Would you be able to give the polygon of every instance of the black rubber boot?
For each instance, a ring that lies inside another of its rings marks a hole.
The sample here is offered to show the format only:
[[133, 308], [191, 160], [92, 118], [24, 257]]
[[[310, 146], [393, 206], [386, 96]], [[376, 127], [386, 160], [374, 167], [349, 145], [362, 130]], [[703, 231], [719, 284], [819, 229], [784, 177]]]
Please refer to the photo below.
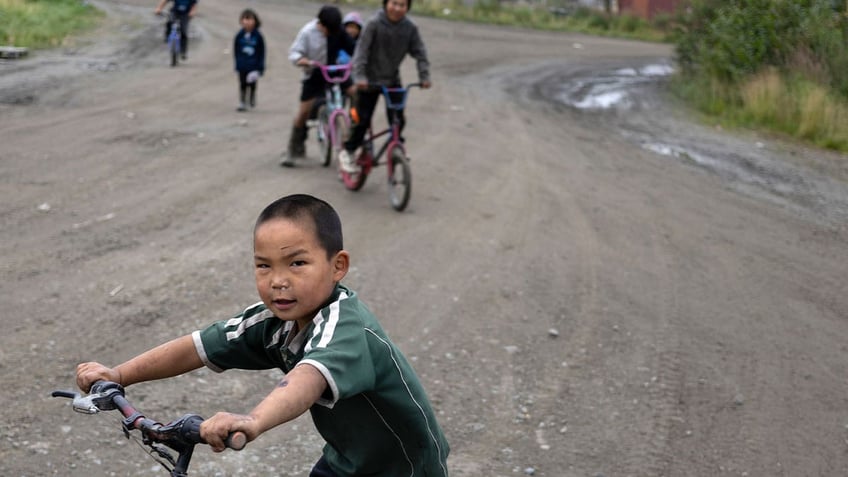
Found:
[[296, 159], [305, 157], [305, 143], [307, 132], [307, 127], [293, 127], [291, 132], [287, 149], [284, 154], [284, 158], [280, 165], [284, 167], [292, 167], [295, 165], [294, 160]]

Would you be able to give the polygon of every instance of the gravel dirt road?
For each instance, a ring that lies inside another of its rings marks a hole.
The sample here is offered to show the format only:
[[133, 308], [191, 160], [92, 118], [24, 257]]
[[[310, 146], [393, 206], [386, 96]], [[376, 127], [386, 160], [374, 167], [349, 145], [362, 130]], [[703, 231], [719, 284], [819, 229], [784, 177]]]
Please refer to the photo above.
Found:
[[[285, 60], [288, 46], [300, 26], [316, 14], [318, 3], [205, 0], [195, 21], [188, 62], [171, 69], [150, 1], [96, 2], [108, 14], [103, 28], [62, 49], [0, 65], [0, 294], [4, 333], [0, 334], [0, 475], [160, 475], [160, 468], [120, 432], [117, 416], [82, 416], [48, 394], [55, 388], [71, 389], [76, 363], [95, 359], [112, 366], [161, 342], [231, 316], [256, 299], [251, 270], [251, 226], [262, 206], [283, 195], [300, 191], [324, 197], [340, 211], [354, 267], [345, 282], [358, 290], [418, 369], [452, 445], [450, 469], [453, 476], [848, 476], [848, 229], [845, 224], [846, 158], [697, 125], [657, 88], [643, 93], [663, 105], [652, 111], [591, 113], [551, 101], [550, 89], [591, 73], [669, 61], [673, 51], [663, 45], [417, 19], [431, 56], [434, 89], [412, 92], [407, 139], [415, 178], [411, 205], [402, 215], [390, 209], [380, 169], [358, 194], [344, 190], [333, 171], [320, 167], [313, 139], [309, 159], [293, 170], [278, 167], [298, 93], [299, 72]], [[277, 383], [280, 372], [230, 372], [220, 375], [202, 370], [172, 380], [132, 386], [127, 395], [153, 418], [168, 420], [189, 412], [247, 411]], [[193, 475], [305, 476], [322, 446], [307, 416], [268, 432], [242, 452], [214, 453], [199, 447], [192, 465]], [[259, 85], [257, 110], [235, 113], [237, 82], [229, 50], [240, 11], [247, 5], [259, 11], [269, 51], [269, 69]], [[763, 177], [790, 179], [751, 185], [682, 154], [659, 154], [632, 131], [686, 138], [690, 149], [718, 143], [740, 156], [758, 140], [767, 162], [747, 163]], [[818, 183], [821, 176], [829, 182], [800, 198], [776, 186]], [[414, 79], [413, 61], [406, 61], [406, 79]]]

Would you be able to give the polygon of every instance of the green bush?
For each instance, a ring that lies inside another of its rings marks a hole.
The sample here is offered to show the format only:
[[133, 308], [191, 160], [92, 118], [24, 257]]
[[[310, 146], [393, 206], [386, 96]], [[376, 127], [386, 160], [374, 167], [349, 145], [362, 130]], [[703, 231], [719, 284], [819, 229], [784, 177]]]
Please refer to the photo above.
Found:
[[822, 70], [827, 83], [848, 98], [848, 18], [843, 14], [846, 0], [692, 0], [691, 7], [679, 20], [680, 27], [675, 37], [677, 56], [684, 75], [694, 76], [704, 74], [723, 82], [737, 83], [769, 66], [786, 71], [801, 56], [806, 57], [812, 71]]

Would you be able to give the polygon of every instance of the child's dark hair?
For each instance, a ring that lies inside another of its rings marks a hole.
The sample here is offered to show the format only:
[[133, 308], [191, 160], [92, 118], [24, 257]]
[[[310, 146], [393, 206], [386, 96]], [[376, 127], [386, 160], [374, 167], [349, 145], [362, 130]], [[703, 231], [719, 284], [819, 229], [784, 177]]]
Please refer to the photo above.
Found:
[[[411, 11], [412, 7], [412, 0], [407, 0], [407, 11]], [[383, 9], [384, 11], [389, 0], [382, 0]]]
[[342, 16], [341, 12], [337, 7], [329, 5], [325, 5], [320, 10], [317, 17], [320, 24], [327, 28], [329, 34], [334, 35], [340, 32], [342, 28]]
[[254, 10], [248, 8], [243, 10], [239, 18], [240, 20], [246, 18], [253, 18], [255, 22], [255, 28], [257, 29], [261, 26], [261, 22], [258, 16]]
[[343, 241], [341, 221], [338, 215], [329, 203], [309, 195], [303, 194], [294, 194], [279, 199], [270, 204], [260, 213], [254, 228], [254, 232], [263, 224], [274, 219], [299, 220], [310, 219], [315, 226], [316, 236], [319, 244], [327, 253], [327, 257], [330, 258], [343, 249]]

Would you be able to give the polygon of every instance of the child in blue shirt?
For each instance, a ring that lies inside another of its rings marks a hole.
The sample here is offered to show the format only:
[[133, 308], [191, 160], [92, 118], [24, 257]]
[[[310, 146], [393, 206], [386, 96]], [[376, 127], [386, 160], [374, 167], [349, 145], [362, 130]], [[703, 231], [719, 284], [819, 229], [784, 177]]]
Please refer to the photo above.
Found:
[[239, 104], [237, 111], [242, 112], [247, 110], [248, 93], [249, 91], [249, 104], [251, 108], [255, 108], [256, 90], [259, 77], [264, 74], [265, 64], [265, 45], [263, 36], [259, 31], [261, 22], [257, 14], [251, 9], [245, 9], [240, 16], [240, 21], [242, 28], [235, 37], [234, 41], [233, 52], [235, 64], [235, 69], [239, 77]]

